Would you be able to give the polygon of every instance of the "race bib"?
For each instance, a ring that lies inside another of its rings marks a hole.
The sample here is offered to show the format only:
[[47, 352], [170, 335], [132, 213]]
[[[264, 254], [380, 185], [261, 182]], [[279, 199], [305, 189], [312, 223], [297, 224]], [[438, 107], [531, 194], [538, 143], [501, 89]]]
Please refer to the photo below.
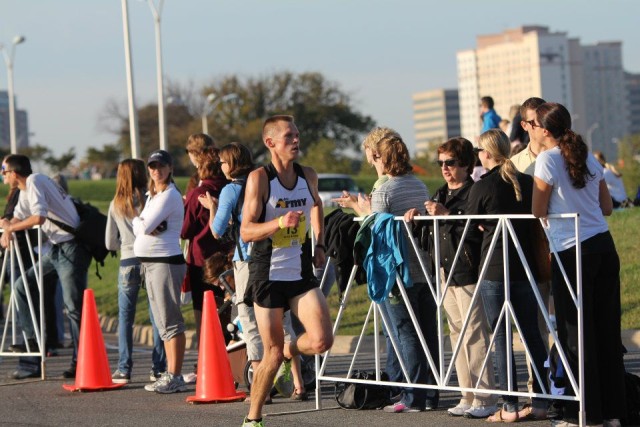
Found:
[[297, 227], [288, 227], [283, 229], [279, 229], [272, 237], [272, 248], [284, 248], [301, 246], [305, 242], [307, 231], [306, 216], [302, 214], [299, 218], [299, 222]]

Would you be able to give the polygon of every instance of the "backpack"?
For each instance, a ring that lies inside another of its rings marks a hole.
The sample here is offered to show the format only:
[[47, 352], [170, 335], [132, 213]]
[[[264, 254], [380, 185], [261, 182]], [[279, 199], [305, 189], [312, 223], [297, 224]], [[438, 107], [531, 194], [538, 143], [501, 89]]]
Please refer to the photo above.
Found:
[[78, 227], [74, 228], [63, 222], [47, 217], [53, 223], [65, 231], [73, 235], [78, 243], [84, 246], [96, 262], [96, 275], [101, 279], [99, 272], [98, 264], [104, 267], [104, 261], [108, 254], [115, 256], [116, 252], [107, 250], [105, 243], [107, 216], [103, 214], [94, 206], [89, 203], [85, 203], [78, 199], [72, 197], [71, 199], [78, 213], [80, 220]]
[[[339, 406], [344, 409], [354, 409], [358, 410], [369, 409], [378, 409], [384, 406], [389, 402], [390, 394], [389, 388], [386, 386], [374, 384], [336, 382], [335, 387], [335, 398]], [[352, 373], [350, 378], [354, 379], [375, 381], [375, 375], [364, 371], [357, 370]], [[388, 374], [381, 372], [381, 381], [388, 381]]]

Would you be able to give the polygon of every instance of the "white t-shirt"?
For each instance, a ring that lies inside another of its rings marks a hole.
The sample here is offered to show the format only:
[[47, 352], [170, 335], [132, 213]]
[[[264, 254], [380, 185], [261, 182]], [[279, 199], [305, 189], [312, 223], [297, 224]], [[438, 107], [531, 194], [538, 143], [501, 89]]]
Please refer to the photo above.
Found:
[[626, 190], [623, 182], [621, 178], [617, 176], [608, 168], [604, 168], [603, 172], [606, 183], [612, 199], [621, 204], [627, 197]]
[[[26, 190], [20, 192], [19, 201], [14, 212], [15, 217], [22, 220], [34, 215], [56, 219], [74, 228], [78, 227], [80, 220], [77, 211], [70, 197], [57, 183], [47, 176], [39, 173], [35, 173], [28, 176], [26, 182]], [[57, 244], [65, 242], [73, 239], [73, 235], [64, 231], [47, 219], [41, 227], [43, 232], [53, 244]]]
[[[135, 237], [133, 249], [136, 257], [167, 257], [182, 254], [180, 243], [180, 232], [182, 228], [184, 216], [183, 199], [175, 186], [172, 182], [164, 191], [148, 199], [142, 212], [132, 220], [133, 230]], [[150, 234], [164, 221], [168, 222], [166, 230], [155, 235]]]
[[[579, 213], [580, 237], [581, 242], [596, 235], [608, 231], [608, 226], [601, 211], [599, 200], [599, 186], [603, 178], [603, 168], [590, 152], [587, 158], [587, 168], [594, 177], [587, 177], [585, 188], [577, 189], [572, 185], [562, 156], [559, 147], [555, 147], [539, 154], [536, 159], [534, 176], [542, 180], [553, 187], [549, 203], [548, 214]], [[565, 219], [549, 219], [551, 242], [558, 252], [575, 246], [575, 231], [573, 218]]]

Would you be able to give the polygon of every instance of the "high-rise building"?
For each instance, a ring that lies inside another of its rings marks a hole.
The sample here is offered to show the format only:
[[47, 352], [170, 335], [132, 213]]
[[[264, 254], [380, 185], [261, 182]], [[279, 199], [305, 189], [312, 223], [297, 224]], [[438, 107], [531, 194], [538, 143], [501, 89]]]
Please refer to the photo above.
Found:
[[[4, 148], [8, 150], [10, 147], [10, 124], [9, 103], [9, 99], [7, 91], [0, 91], [0, 147]], [[16, 104], [16, 129], [17, 147], [29, 147], [28, 115], [26, 111], [17, 109], [17, 101]]]
[[624, 77], [620, 42], [599, 43], [587, 46], [581, 45], [578, 39], [570, 38], [563, 32], [550, 32], [547, 26], [524, 26], [497, 34], [477, 36], [477, 49], [458, 52], [457, 56], [462, 135], [473, 141], [480, 132], [479, 99], [483, 96], [491, 96], [495, 102], [495, 109], [502, 118], [511, 119], [508, 115], [511, 105], [520, 104], [527, 98], [534, 96], [565, 105], [572, 114], [574, 129], [593, 144], [593, 149], [603, 151], [608, 158], [616, 159], [617, 155], [617, 146], [611, 142], [627, 133], [626, 124]]
[[413, 94], [414, 127], [416, 143], [416, 153], [422, 153], [429, 152], [433, 144], [441, 143], [452, 137], [460, 135], [460, 121], [459, 100], [458, 91], [454, 89], [437, 89]]
[[640, 73], [625, 73], [625, 77], [627, 96], [627, 101], [628, 134], [633, 135], [640, 134]]

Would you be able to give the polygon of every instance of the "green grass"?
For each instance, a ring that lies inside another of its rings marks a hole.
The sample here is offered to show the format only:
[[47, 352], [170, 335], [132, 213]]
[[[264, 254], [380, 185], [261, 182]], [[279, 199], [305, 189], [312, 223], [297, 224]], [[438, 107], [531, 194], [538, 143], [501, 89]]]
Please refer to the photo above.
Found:
[[633, 208], [614, 212], [608, 221], [621, 262], [621, 268], [620, 272], [621, 282], [622, 324], [623, 329], [640, 329], [640, 260], [638, 256], [640, 249], [640, 214], [640, 208]]
[[[629, 209], [615, 212], [608, 220], [621, 260], [621, 278], [622, 324], [625, 329], [640, 329], [640, 260], [638, 256], [640, 252], [640, 216], [640, 209]], [[111, 316], [117, 316], [117, 284], [118, 258], [108, 258], [101, 269], [102, 281], [95, 276], [95, 263], [89, 268], [89, 285], [94, 291], [99, 312]], [[360, 333], [370, 303], [365, 286], [353, 286], [338, 333], [348, 335], [355, 335]], [[115, 180], [104, 180], [100, 181], [69, 181], [70, 193], [98, 207], [102, 212], [106, 213], [115, 188]], [[143, 290], [139, 298], [136, 323], [148, 323], [148, 305]], [[335, 286], [328, 299], [333, 319], [337, 314], [339, 305], [338, 292]], [[358, 176], [354, 178], [361, 188], [369, 190], [375, 180], [374, 176]], [[442, 179], [424, 179], [431, 194], [443, 183]], [[191, 306], [187, 306], [182, 309], [188, 325], [193, 328], [193, 315]], [[7, 186], [0, 186], [0, 213], [4, 208], [4, 198], [7, 192]], [[178, 187], [184, 191], [188, 178], [181, 177], [176, 179]], [[372, 319], [367, 332], [372, 331]]]

